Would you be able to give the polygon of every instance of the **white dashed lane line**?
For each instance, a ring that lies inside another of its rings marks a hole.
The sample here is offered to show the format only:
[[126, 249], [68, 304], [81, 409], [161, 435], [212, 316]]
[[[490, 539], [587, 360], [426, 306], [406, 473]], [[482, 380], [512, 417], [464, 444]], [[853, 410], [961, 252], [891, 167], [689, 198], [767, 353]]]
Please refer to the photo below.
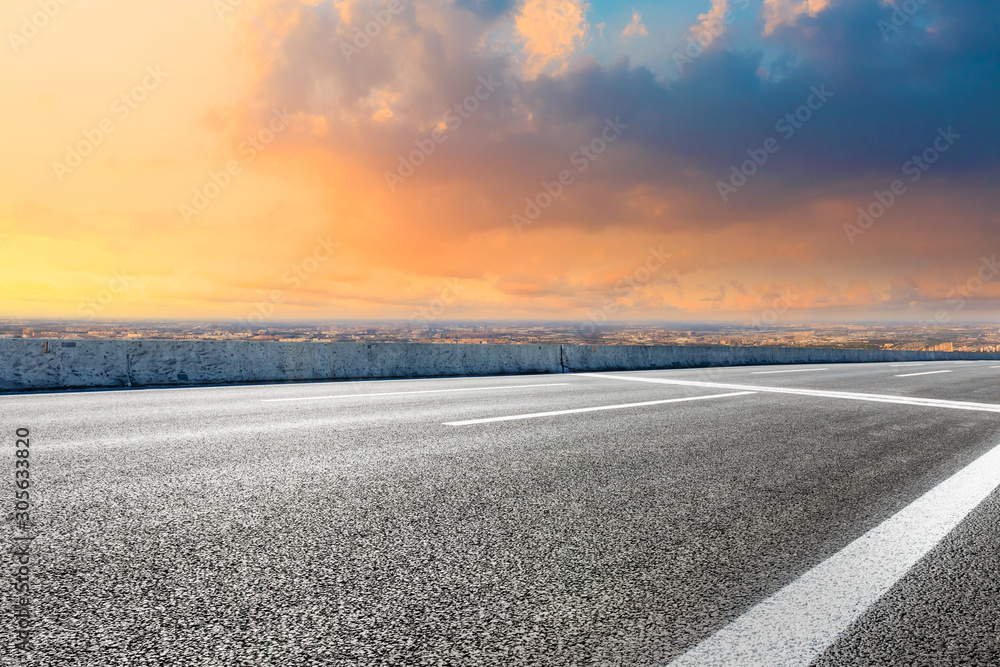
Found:
[[350, 398], [393, 396], [426, 394], [483, 391], [521, 389], [566, 386], [571, 383], [549, 383], [547, 384], [535, 384], [500, 386], [430, 390], [372, 393], [346, 394], [300, 397], [273, 399], [262, 399], [262, 402], [281, 402], [323, 400]]
[[753, 372], [750, 374], [769, 374], [792, 373], [812, 372], [825, 371], [830, 370], [827, 368], [809, 368], [807, 369], [795, 369], [787, 370], [765, 371], [759, 371]]
[[929, 371], [907, 374], [896, 375], [895, 377], [899, 377], [903, 378], [908, 377], [912, 377], [925, 375], [947, 373], [951, 373], [951, 370], [940, 370], [938, 371]]
[[705, 400], [747, 395], [755, 392], [742, 391], [737, 392], [704, 396], [699, 396], [624, 404], [600, 406], [535, 413], [449, 422], [443, 424], [450, 426], [461, 426], [497, 422], [540, 418], [599, 411], [623, 409], [684, 402]]

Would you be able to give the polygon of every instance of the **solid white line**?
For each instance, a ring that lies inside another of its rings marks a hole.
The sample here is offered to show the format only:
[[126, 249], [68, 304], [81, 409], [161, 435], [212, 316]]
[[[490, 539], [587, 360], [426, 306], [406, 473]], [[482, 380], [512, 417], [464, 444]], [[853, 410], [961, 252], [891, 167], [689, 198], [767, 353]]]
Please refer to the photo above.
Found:
[[173, 391], [210, 390], [223, 389], [232, 390], [241, 389], [245, 390], [301, 387], [323, 385], [339, 386], [385, 384], [472, 380], [508, 380], [526, 377], [525, 373], [512, 373], [514, 374], [440, 377], [392, 378], [374, 378], [347, 380], [331, 378], [297, 381], [251, 381], [232, 384], [198, 385], [152, 387], [53, 389], [12, 393], [0, 393], [0, 399], [16, 397], [37, 398], [65, 396], [76, 397], [82, 394], [95, 394], [152, 392]]
[[578, 373], [577, 375], [599, 378], [709, 388], [798, 395], [827, 398], [898, 404], [991, 412], [1000, 412], [1000, 404], [977, 403], [901, 396], [790, 388], [785, 388], [736, 384], [680, 380], [657, 378], [588, 373]]
[[444, 425], [455, 426], [461, 426], [486, 423], [529, 419], [597, 411], [621, 409], [690, 401], [695, 401], [737, 396], [752, 394], [753, 392], [744, 391], [731, 393], [661, 400], [645, 402], [562, 410], [547, 412], [468, 420], [444, 423]]
[[811, 372], [824, 371], [831, 370], [828, 368], [810, 368], [808, 369], [796, 369], [788, 370], [766, 371], [759, 371], [753, 372], [750, 374], [769, 374], [790, 373]]
[[895, 377], [911, 377], [924, 375], [946, 373], [951, 373], [951, 370], [940, 370], [938, 371], [933, 371], [921, 372], [909, 374], [896, 375]]
[[672, 663], [670, 667], [707, 666], [798, 666], [811, 664], [854, 622], [863, 614], [988, 496], [1000, 485], [1000, 446], [997, 446], [902, 510], [796, 580], [754, 607]]
[[429, 390], [394, 392], [370, 393], [316, 396], [274, 399], [261, 399], [261, 402], [278, 402], [301, 401], [335, 399], [346, 398], [392, 396], [403, 395], [463, 392], [514, 389], [546, 387], [567, 386], [571, 383], [551, 383], [549, 384], [537, 384], [502, 386]]

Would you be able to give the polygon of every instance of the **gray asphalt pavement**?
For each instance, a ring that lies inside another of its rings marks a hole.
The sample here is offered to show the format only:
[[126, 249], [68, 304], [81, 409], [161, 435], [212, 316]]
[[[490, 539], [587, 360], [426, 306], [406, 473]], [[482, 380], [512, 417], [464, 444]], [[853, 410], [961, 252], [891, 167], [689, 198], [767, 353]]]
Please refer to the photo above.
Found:
[[[1000, 445], [1000, 362], [928, 363], [703, 369], [615, 373], [88, 392], [0, 396], [0, 432], [13, 452], [15, 428], [30, 428], [34, 532], [32, 573], [33, 652], [0, 654], [0, 664], [137, 665], [664, 665], [678, 658]], [[995, 665], [1000, 654], [1000, 493], [994, 491], [855, 620], [812, 658], [820, 665]], [[9, 545], [14, 513], [4, 506], [4, 540]], [[5, 620], [0, 637], [11, 648], [13, 625]], [[0, 593], [5, 611], [14, 603], [7, 582]], [[15, 475], [10, 455], [3, 483]]]

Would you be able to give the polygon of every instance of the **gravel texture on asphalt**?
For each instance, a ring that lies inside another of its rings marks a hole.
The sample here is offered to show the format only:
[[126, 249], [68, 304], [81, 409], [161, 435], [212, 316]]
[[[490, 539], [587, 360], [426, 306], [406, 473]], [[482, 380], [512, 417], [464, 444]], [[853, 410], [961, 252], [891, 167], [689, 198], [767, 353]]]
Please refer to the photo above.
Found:
[[815, 663], [816, 667], [834, 667], [844, 665], [874, 666], [900, 664], [928, 667], [959, 665], [990, 667], [1000, 664], [1000, 518], [1000, 491], [995, 493], [976, 509], [959, 527], [877, 603]]
[[[565, 376], [317, 384], [0, 396], [0, 434], [30, 427], [38, 539], [33, 543], [34, 650], [28, 655], [4, 651], [3, 665], [657, 665], [673, 659], [1000, 442], [1000, 414], [763, 394], [455, 428], [448, 421], [711, 394], [712, 390]], [[977, 664], [997, 646], [997, 502], [985, 503], [825, 655], [820, 664]], [[954, 373], [915, 378], [907, 385], [886, 365], [838, 367], [823, 373], [752, 375], [754, 368], [655, 372], [648, 376], [886, 393], [1000, 403], [996, 373], [969, 365]], [[553, 383], [568, 386], [267, 403], [262, 399]], [[0, 629], [5, 647], [11, 647], [10, 623]], [[5, 585], [0, 600], [9, 610], [11, 593]], [[5, 506], [5, 542], [13, 519]]]

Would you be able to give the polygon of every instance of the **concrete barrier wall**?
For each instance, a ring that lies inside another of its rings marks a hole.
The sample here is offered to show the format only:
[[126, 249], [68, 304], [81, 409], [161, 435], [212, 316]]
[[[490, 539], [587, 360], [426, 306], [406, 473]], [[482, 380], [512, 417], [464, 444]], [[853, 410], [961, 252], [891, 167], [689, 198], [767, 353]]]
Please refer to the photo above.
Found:
[[86, 340], [69, 341], [34, 339], [0, 339], [0, 390], [21, 390], [63, 388], [106, 387], [127, 386], [128, 380], [125, 341]]
[[0, 339], [0, 391], [70, 388], [94, 388], [217, 384], [351, 379], [549, 373], [561, 372], [559, 345], [400, 344], [248, 342], [226, 341], [161, 341]]
[[965, 353], [869, 350], [818, 349], [804, 348], [699, 346], [563, 346], [563, 365], [566, 372], [629, 370], [720, 366], [818, 363], [854, 363], [879, 362], [992, 359], [1000, 359], [1000, 353]]
[[1000, 354], [848, 350], [761, 347], [517, 345], [351, 343], [294, 343], [272, 342], [0, 339], [0, 391], [220, 384], [382, 378], [523, 374], [702, 367], [709, 366], [985, 359], [1000, 360]]

